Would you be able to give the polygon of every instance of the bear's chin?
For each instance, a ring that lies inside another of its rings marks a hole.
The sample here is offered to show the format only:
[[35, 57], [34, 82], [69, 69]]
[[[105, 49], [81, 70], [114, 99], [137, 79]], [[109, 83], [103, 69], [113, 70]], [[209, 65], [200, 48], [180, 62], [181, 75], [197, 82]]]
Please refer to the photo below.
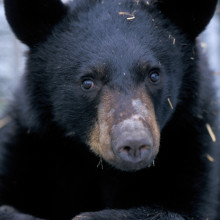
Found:
[[155, 157], [152, 157], [152, 158], [138, 162], [132, 162], [126, 161], [119, 159], [108, 161], [107, 161], [110, 165], [119, 170], [129, 172], [133, 172], [148, 168], [154, 166], [154, 161]]

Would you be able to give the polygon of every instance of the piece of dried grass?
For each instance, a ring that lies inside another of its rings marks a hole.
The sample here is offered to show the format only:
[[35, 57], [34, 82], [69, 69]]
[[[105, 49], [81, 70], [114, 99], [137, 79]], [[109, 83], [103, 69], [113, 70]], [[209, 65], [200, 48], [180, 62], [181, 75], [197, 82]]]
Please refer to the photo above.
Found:
[[7, 125], [11, 120], [11, 118], [9, 117], [4, 117], [4, 118], [0, 120], [0, 129]]
[[216, 142], [216, 137], [210, 125], [207, 123], [206, 126], [208, 132], [213, 142]]
[[118, 12], [119, 15], [124, 15], [122, 16], [126, 15], [124, 16], [130, 16], [125, 19], [130, 20], [136, 19], [135, 18], [135, 17], [133, 13], [132, 14], [128, 12]]
[[173, 107], [172, 103], [168, 97], [168, 102], [172, 110], [173, 110]]
[[206, 155], [207, 159], [211, 162], [214, 162], [215, 161], [213, 157], [211, 155], [207, 154]]
[[102, 159], [101, 157], [98, 164], [97, 165], [97, 169], [100, 165], [102, 170], [103, 170], [103, 166]]

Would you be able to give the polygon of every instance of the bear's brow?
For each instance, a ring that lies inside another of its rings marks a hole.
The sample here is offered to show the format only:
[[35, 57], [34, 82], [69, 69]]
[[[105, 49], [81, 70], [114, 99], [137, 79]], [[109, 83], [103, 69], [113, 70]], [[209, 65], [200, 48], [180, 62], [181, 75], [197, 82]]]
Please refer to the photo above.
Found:
[[137, 63], [136, 64], [134, 67], [134, 71], [135, 70], [143, 75], [145, 75], [148, 70], [153, 66], [154, 66], [151, 62], [147, 61], [140, 61]]
[[101, 78], [105, 76], [106, 74], [107, 69], [106, 71], [106, 65], [102, 64], [104, 65], [97, 65], [90, 67], [87, 68], [84, 72], [88, 73], [89, 74], [93, 75], [99, 78]]

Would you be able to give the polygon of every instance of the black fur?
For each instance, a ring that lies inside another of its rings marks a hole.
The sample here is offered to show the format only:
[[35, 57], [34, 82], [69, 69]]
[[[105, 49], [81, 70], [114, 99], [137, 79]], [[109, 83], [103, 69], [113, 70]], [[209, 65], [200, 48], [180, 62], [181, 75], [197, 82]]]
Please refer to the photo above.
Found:
[[[65, 6], [59, 1], [46, 0], [40, 1], [4, 0], [8, 21], [19, 39], [30, 46], [25, 74], [5, 117], [9, 117], [10, 121], [0, 131], [0, 204], [5, 206], [0, 207], [0, 220], [40, 220], [37, 218], [55, 220], [120, 220], [194, 220], [218, 220], [217, 211], [220, 207], [218, 203], [219, 185], [219, 147], [217, 123], [218, 110], [214, 90], [212, 86], [212, 74], [207, 68], [206, 62], [200, 53], [195, 38], [205, 27], [214, 12], [216, 1], [178, 1], [180, 5], [171, 0], [155, 1], [106, 0], [102, 1], [76, 0]], [[135, 172], [125, 172], [115, 169], [90, 151], [87, 140], [97, 116], [97, 109], [104, 86], [126, 95], [142, 86], [149, 95], [153, 103], [161, 134], [160, 150], [154, 166]], [[152, 86], [139, 69], [142, 62], [161, 73], [161, 83]], [[86, 94], [81, 88], [81, 83], [84, 76], [93, 78], [97, 87], [91, 92]], [[207, 124], [211, 126], [217, 138], [217, 142], [213, 142], [206, 128]], [[93, 69], [101, 66], [104, 70], [105, 76], [98, 77]], [[121, 15], [117, 12], [128, 12], [136, 17], [127, 21], [128, 15]], [[169, 105], [168, 98], [172, 101], [173, 109]], [[209, 155], [215, 159], [211, 162]], [[199, 5], [205, 5], [205, 10]], [[192, 13], [188, 17], [188, 10]]]
[[46, 39], [46, 35], [50, 34], [55, 24], [57, 24], [67, 12], [67, 8], [58, 0], [46, 0], [48, 1], [40, 0], [31, 0], [33, 1], [25, 0], [10, 0], [8, 1], [4, 1], [6, 14], [8, 21], [17, 37], [23, 42], [30, 46], [36, 45], [37, 43]]

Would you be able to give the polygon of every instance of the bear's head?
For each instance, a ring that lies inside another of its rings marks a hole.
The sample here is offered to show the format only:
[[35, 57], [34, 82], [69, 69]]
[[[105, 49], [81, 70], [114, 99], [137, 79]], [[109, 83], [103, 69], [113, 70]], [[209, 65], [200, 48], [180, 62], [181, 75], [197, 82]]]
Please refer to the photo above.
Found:
[[138, 170], [151, 165], [159, 151], [161, 131], [167, 122], [175, 112], [176, 107], [181, 100], [181, 89], [187, 74], [191, 74], [196, 67], [194, 62], [197, 58], [195, 46], [195, 39], [208, 23], [214, 12], [217, 0], [183, 0], [179, 1], [167, 0], [77, 0], [65, 5], [59, 0], [5, 0], [5, 5], [7, 18], [16, 36], [30, 48], [27, 63], [25, 77], [25, 91], [29, 106], [31, 118], [35, 118], [31, 126], [48, 127], [54, 125], [62, 129], [66, 135], [78, 136], [81, 141], [89, 146], [93, 152], [118, 169], [129, 171]]

